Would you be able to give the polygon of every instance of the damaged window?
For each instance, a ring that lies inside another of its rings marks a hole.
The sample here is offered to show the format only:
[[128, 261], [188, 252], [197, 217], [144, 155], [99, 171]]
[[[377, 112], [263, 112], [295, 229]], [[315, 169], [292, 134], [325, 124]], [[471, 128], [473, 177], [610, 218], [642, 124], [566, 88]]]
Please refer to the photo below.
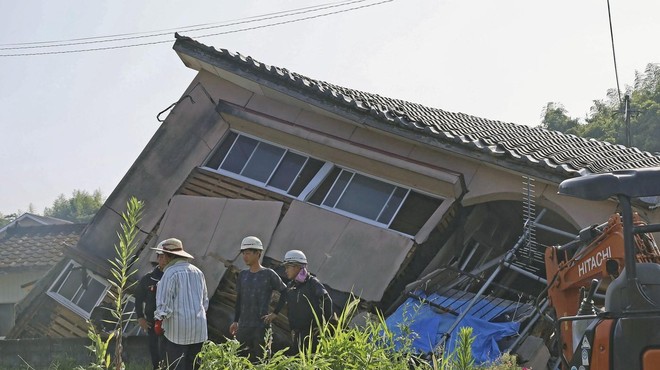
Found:
[[442, 200], [372, 177], [322, 161], [240, 133], [230, 131], [206, 163], [206, 167], [246, 182], [278, 192], [369, 223], [394, 230], [409, 235], [416, 235], [429, 218], [441, 204]]
[[93, 308], [102, 300], [108, 288], [107, 284], [100, 278], [92, 274], [83, 267], [71, 261], [69, 262], [64, 270], [48, 291], [48, 295], [73, 311], [86, 318], [89, 318]]
[[274, 145], [231, 131], [213, 155], [205, 166], [221, 172], [228, 172], [250, 182], [269, 188], [273, 188], [292, 196], [297, 197], [323, 166], [324, 162], [292, 151], [288, 149]]
[[391, 229], [410, 235], [416, 234], [442, 202], [442, 200], [425, 195], [406, 188], [395, 185], [345, 169], [335, 167], [328, 175], [309, 199], [311, 203], [343, 213], [345, 212], [363, 218], [369, 222], [384, 225]]

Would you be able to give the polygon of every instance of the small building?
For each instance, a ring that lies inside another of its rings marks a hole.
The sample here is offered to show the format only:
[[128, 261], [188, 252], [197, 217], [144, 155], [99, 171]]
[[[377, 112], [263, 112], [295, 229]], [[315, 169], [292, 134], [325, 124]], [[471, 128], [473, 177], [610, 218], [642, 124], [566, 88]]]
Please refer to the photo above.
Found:
[[75, 246], [85, 225], [79, 224], [73, 224], [68, 221], [26, 213], [19, 217], [0, 231], [0, 337], [4, 337], [14, 325], [16, 303], [22, 300], [42, 277], [63, 258], [63, 251], [66, 246]]

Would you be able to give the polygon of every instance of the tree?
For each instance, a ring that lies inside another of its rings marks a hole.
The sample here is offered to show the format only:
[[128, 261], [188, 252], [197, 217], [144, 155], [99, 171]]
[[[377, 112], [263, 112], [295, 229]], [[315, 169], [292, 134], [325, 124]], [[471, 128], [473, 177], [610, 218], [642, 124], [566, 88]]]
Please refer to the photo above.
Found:
[[579, 125], [579, 120], [568, 116], [565, 108], [560, 104], [551, 102], [546, 105], [542, 114], [543, 116], [543, 120], [541, 126], [549, 130], [558, 131], [568, 134], [573, 134], [578, 135]]
[[78, 223], [85, 223], [90, 221], [103, 204], [104, 200], [100, 190], [95, 190], [91, 195], [86, 191], [74, 190], [71, 198], [67, 198], [61, 193], [50, 208], [46, 207], [43, 215], [58, 218]]
[[[569, 117], [566, 111], [560, 103], [549, 102], [543, 112], [543, 119], [540, 127], [617, 144], [626, 144], [623, 108], [618, 93], [615, 89], [610, 89], [607, 93], [606, 98], [601, 100], [595, 100], [584, 123], [580, 123], [578, 119]], [[660, 64], [648, 64], [644, 72], [636, 71], [634, 86], [627, 86], [625, 93], [630, 96], [631, 116], [630, 121], [632, 146], [655, 153], [660, 151], [660, 141], [656, 139], [660, 136]]]
[[1, 213], [0, 214], [0, 228], [1, 228], [12, 222], [17, 217], [16, 214], [12, 214], [4, 215]]

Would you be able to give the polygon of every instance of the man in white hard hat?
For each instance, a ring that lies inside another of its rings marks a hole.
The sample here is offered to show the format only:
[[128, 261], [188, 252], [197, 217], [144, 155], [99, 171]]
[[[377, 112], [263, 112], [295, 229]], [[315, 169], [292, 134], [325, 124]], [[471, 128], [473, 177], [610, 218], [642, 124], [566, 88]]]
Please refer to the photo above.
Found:
[[287, 314], [292, 336], [293, 347], [291, 349], [292, 354], [304, 350], [309, 344], [314, 352], [318, 342], [319, 330], [318, 325], [328, 321], [332, 315], [332, 301], [326, 289], [317, 278], [307, 271], [307, 257], [301, 250], [291, 250], [285, 253], [283, 262], [285, 267], [285, 271], [289, 282], [285, 291], [281, 296], [273, 312], [267, 316], [266, 321], [270, 322], [275, 319], [282, 308], [287, 304]]
[[164, 332], [165, 352], [165, 365], [168, 370], [186, 370], [197, 369], [200, 365], [194, 360], [208, 337], [207, 319], [206, 314], [209, 302], [205, 278], [201, 270], [190, 263], [193, 256], [184, 251], [182, 242], [178, 239], [171, 238], [162, 241], [153, 249], [162, 253], [159, 257], [164, 259], [165, 266], [163, 276], [157, 285], [156, 296], [156, 305], [154, 330], [158, 333]]
[[265, 320], [268, 314], [273, 291], [283, 291], [286, 287], [276, 272], [261, 265], [260, 260], [264, 248], [260, 239], [254, 236], [248, 236], [243, 239], [240, 248], [243, 260], [249, 268], [240, 272], [238, 276], [236, 286], [237, 296], [234, 321], [230, 326], [230, 334], [235, 336], [241, 344], [243, 354], [248, 356], [251, 362], [256, 362], [265, 356], [262, 348], [265, 344], [265, 338], [266, 330], [269, 325]]

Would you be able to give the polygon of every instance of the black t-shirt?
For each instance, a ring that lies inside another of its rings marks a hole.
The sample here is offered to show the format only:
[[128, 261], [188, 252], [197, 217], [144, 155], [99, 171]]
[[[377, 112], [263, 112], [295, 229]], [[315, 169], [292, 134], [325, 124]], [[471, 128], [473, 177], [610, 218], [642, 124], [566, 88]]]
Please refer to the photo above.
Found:
[[239, 327], [260, 327], [265, 325], [262, 317], [269, 313], [269, 306], [272, 296], [272, 291], [283, 291], [286, 287], [276, 272], [268, 268], [264, 268], [257, 272], [251, 272], [247, 270], [240, 271], [237, 281], [237, 299], [235, 311], [235, 321], [239, 322]]
[[142, 277], [138, 283], [135, 295], [135, 309], [137, 318], [144, 318], [150, 322], [154, 322], [154, 314], [156, 307], [156, 290], [157, 284], [162, 277], [163, 273], [157, 266], [154, 270]]

